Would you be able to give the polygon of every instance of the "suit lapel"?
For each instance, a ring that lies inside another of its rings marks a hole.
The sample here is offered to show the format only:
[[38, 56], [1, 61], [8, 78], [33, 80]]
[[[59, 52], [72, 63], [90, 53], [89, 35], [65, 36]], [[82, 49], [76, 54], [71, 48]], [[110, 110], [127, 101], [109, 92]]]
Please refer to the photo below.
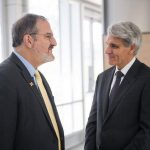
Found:
[[29, 87], [33, 92], [37, 99], [42, 109], [44, 114], [45, 114], [45, 116], [51, 127], [55, 135], [56, 135], [51, 121], [45, 105], [44, 102], [44, 101], [40, 92], [37, 88], [33, 80], [33, 79], [28, 71], [24, 65], [17, 57], [13, 52], [11, 56], [10, 57], [10, 58], [18, 67], [19, 70], [20, 68], [20, 72], [27, 83]]
[[105, 83], [102, 88], [103, 88], [103, 91], [101, 97], [103, 99], [102, 104], [103, 115], [103, 119], [105, 119], [106, 116], [108, 111], [109, 99], [109, 93], [112, 80], [115, 69], [115, 67], [113, 67], [109, 72], [109, 73], [104, 74], [104, 83]]
[[134, 83], [136, 79], [134, 77], [132, 78], [126, 77], [128, 78], [125, 78], [120, 86], [117, 96], [114, 98], [109, 110], [108, 112], [109, 116], [113, 111], [119, 104], [123, 99], [123, 96], [125, 96], [127, 92], [130, 88], [133, 83]]
[[123, 98], [127, 95], [126, 94], [132, 85], [134, 85], [134, 83], [136, 79], [136, 77], [140, 68], [140, 64], [142, 64], [137, 60], [136, 60], [133, 65], [129, 70], [123, 80], [121, 84], [119, 89], [118, 94], [116, 97], [117, 98], [114, 98], [109, 110], [106, 116], [104, 123], [108, 120], [109, 117], [113, 114], [114, 110], [118, 107], [121, 102], [121, 101], [126, 100]]

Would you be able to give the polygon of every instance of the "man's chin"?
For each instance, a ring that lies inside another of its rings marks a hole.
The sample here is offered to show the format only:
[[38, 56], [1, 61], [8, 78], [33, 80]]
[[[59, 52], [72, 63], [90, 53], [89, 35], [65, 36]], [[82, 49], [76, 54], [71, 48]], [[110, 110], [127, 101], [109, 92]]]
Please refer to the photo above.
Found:
[[49, 63], [50, 61], [54, 61], [55, 60], [55, 56], [53, 55], [51, 55], [48, 59]]
[[55, 56], [53, 54], [49, 59], [49, 61], [54, 61], [55, 60]]
[[112, 66], [115, 65], [115, 63], [111, 61], [107, 62], [110, 63], [108, 64]]
[[55, 57], [52, 55], [48, 57], [45, 57], [44, 62], [45, 63], [50, 62], [55, 60]]

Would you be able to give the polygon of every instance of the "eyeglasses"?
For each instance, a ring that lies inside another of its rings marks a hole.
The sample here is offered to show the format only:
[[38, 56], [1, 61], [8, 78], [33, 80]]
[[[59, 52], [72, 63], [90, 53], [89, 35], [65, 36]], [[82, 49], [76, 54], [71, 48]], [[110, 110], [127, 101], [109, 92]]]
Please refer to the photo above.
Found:
[[51, 33], [42, 34], [38, 33], [31, 33], [28, 35], [40, 35], [45, 37], [46, 39], [51, 40], [53, 38], [53, 34]]

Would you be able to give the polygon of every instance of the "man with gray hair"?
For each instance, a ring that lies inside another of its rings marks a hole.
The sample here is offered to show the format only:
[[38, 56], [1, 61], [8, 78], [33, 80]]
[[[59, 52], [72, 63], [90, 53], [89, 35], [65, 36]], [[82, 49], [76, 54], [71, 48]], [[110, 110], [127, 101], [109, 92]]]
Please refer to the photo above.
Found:
[[139, 61], [136, 57], [136, 55], [140, 47], [142, 39], [141, 31], [136, 25], [131, 22], [122, 22], [111, 25], [108, 29], [106, 41], [106, 45], [105, 52], [108, 56], [108, 60], [109, 64], [113, 66], [102, 73], [97, 77], [95, 92], [93, 102], [86, 129], [85, 145], [84, 149], [87, 150], [150, 150], [150, 68], [144, 64]]

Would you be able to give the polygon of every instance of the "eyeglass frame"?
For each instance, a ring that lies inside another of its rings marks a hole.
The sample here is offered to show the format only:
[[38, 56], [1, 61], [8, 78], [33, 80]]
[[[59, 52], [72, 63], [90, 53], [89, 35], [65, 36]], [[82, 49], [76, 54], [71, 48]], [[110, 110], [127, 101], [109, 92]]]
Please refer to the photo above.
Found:
[[50, 41], [53, 37], [53, 34], [51, 33], [44, 33], [46, 34], [38, 33], [33, 33], [35, 32], [28, 34], [30, 35], [42, 35], [47, 39]]

